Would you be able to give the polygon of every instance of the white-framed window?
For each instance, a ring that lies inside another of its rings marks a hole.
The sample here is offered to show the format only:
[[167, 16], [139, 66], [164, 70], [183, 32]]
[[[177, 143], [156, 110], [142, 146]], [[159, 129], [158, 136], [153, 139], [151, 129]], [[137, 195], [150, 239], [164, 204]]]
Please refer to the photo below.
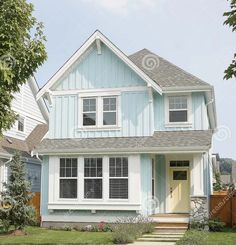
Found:
[[113, 126], [117, 125], [117, 97], [103, 97], [103, 126]]
[[176, 95], [166, 96], [166, 124], [172, 126], [170, 125], [190, 126], [191, 126], [192, 122], [191, 116], [192, 112], [191, 105], [191, 95], [187, 94], [183, 94], [179, 95]]
[[112, 199], [128, 199], [128, 172], [128, 157], [110, 157], [109, 160], [109, 198]]
[[119, 129], [120, 125], [120, 95], [116, 94], [116, 95], [111, 94], [111, 95], [102, 94], [100, 95], [91, 95], [83, 94], [79, 96], [79, 123], [78, 127], [82, 129], [84, 128], [91, 129], [108, 128]]
[[84, 158], [84, 199], [102, 199], [103, 195], [103, 158]]
[[78, 176], [78, 165], [77, 158], [60, 158], [60, 163], [59, 182], [59, 197], [62, 199], [67, 198], [72, 199], [76, 199], [77, 197]]
[[25, 118], [21, 116], [19, 116], [17, 122], [17, 130], [20, 132], [24, 132], [25, 130]]
[[86, 127], [92, 126], [96, 126], [97, 124], [97, 99], [95, 98], [83, 98], [83, 126], [88, 126]]

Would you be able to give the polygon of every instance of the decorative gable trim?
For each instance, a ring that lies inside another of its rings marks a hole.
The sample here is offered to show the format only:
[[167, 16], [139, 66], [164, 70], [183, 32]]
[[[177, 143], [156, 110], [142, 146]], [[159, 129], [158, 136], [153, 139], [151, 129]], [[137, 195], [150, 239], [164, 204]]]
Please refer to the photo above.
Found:
[[74, 63], [79, 59], [94, 42], [98, 43], [97, 44], [98, 53], [100, 53], [98, 39], [102, 42], [115, 54], [125, 63], [137, 74], [145, 81], [147, 82], [148, 87], [152, 87], [160, 94], [162, 94], [162, 90], [160, 86], [158, 85], [147, 75], [139, 68], [120, 50], [107, 38], [99, 31], [97, 30], [72, 56], [55, 74], [38, 93], [36, 99], [38, 100], [47, 93], [50, 92], [50, 88], [57, 82]]

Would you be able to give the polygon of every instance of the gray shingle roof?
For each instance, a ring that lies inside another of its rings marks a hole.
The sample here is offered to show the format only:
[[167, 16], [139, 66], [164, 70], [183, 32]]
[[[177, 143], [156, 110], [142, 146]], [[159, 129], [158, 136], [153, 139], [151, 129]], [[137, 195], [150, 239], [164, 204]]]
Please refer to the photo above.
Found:
[[30, 156], [30, 152], [39, 144], [46, 133], [47, 133], [48, 129], [48, 125], [44, 124], [38, 124], [34, 129], [29, 136], [28, 136], [26, 140], [21, 140], [16, 138], [5, 136], [4, 135], [2, 139], [0, 139], [0, 156], [1, 154], [8, 155], [13, 155], [16, 151], [20, 151], [22, 155], [27, 157]]
[[143, 49], [129, 56], [129, 59], [144, 72], [161, 87], [164, 89], [172, 87], [199, 87], [197, 86], [205, 87], [209, 89], [211, 88], [211, 85], [207, 83], [185, 71], [173, 64], [159, 56], [146, 49]]
[[141, 137], [119, 137], [95, 138], [73, 139], [44, 139], [40, 145], [36, 149], [40, 154], [51, 153], [98, 153], [109, 152], [113, 153], [122, 152], [140, 152], [161, 151], [168, 150], [172, 151], [177, 150], [190, 150], [194, 149], [201, 150], [206, 150], [211, 147], [212, 131], [183, 131], [155, 132], [153, 136]]

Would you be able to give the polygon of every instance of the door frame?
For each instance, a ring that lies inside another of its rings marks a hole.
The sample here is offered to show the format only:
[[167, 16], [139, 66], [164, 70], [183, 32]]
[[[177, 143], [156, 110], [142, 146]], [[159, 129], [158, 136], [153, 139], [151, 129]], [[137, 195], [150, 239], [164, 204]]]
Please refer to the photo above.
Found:
[[[191, 172], [193, 159], [193, 155], [187, 154], [180, 154], [178, 155], [166, 155], [166, 213], [174, 213], [171, 211], [170, 202], [171, 202], [170, 197], [170, 192], [169, 194], [170, 186], [170, 170], [171, 168], [184, 169], [188, 169], [189, 183], [189, 205], [190, 205], [191, 187]], [[170, 162], [173, 161], [179, 161], [189, 161], [189, 167], [170, 167]], [[190, 213], [190, 210], [189, 211]]]

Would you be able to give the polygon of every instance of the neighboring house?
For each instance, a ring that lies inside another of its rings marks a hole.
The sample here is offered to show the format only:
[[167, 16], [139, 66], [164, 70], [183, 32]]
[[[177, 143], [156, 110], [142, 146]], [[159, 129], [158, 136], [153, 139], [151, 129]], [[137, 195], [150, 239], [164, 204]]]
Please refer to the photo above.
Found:
[[213, 180], [212, 179], [213, 183], [214, 185], [216, 182], [216, 180], [215, 175], [218, 174], [220, 175], [220, 157], [218, 153], [213, 153], [212, 156], [212, 166]]
[[235, 185], [236, 183], [236, 163], [235, 161], [232, 165], [232, 180]]
[[214, 93], [213, 87], [146, 49], [140, 51], [128, 57], [101, 33], [97, 30], [82, 46], [62, 67], [37, 94], [37, 99], [47, 98], [50, 109], [49, 132], [37, 149], [38, 154], [43, 155], [42, 174], [42, 192], [41, 209], [42, 225], [46, 226], [58, 224], [80, 222], [97, 222], [102, 221], [113, 222], [119, 217], [128, 216], [177, 213], [190, 214], [191, 219], [202, 215], [206, 216], [208, 212], [209, 196], [212, 192], [211, 149], [212, 136], [216, 126], [216, 115]]
[[36, 95], [39, 89], [37, 84], [34, 78], [30, 78], [28, 82], [21, 86], [20, 91], [14, 95], [14, 99], [12, 103], [12, 108], [18, 115], [18, 119], [15, 123], [11, 129], [4, 133], [3, 137], [0, 141], [0, 192], [4, 186], [2, 184], [7, 181], [9, 174], [7, 165], [16, 151], [20, 152], [22, 156], [22, 160], [27, 164], [27, 168], [28, 178], [30, 180], [32, 192], [40, 192], [41, 182], [41, 162], [39, 158], [33, 156], [33, 152], [35, 148], [40, 142], [47, 132], [49, 127], [47, 126], [48, 120], [48, 110], [45, 103], [43, 99], [36, 101]]

